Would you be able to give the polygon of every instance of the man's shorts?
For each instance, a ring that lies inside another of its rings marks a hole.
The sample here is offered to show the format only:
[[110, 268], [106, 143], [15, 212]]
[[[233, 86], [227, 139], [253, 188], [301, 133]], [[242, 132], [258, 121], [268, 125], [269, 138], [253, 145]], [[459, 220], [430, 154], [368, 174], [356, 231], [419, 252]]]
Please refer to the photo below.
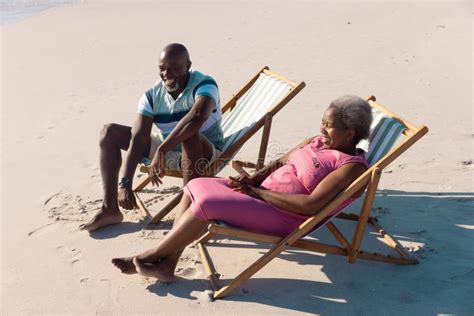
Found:
[[[166, 153], [165, 157], [166, 163], [166, 169], [171, 170], [181, 171], [181, 152], [172, 150]], [[150, 151], [147, 158], [146, 156], [143, 162], [147, 165], [149, 165], [155, 154], [157, 149], [163, 142], [163, 137], [161, 133], [151, 133], [151, 142]], [[215, 148], [212, 142], [208, 142], [212, 145], [212, 156], [210, 160], [205, 159], [201, 159], [196, 163], [198, 164], [197, 169], [199, 171], [204, 171], [209, 164], [217, 160], [221, 153], [221, 151]]]

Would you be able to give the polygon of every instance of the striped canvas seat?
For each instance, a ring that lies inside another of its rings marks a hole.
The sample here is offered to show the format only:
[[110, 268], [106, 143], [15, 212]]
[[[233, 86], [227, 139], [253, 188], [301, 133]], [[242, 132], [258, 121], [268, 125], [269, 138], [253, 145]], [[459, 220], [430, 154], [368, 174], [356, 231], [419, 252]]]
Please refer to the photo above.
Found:
[[381, 158], [387, 154], [393, 146], [406, 127], [399, 121], [379, 110], [373, 107], [372, 112], [373, 122], [372, 120], [370, 135], [368, 140], [361, 140], [357, 146], [367, 152], [367, 159], [370, 166], [376, 163]]
[[287, 94], [291, 90], [292, 86], [285, 82], [273, 76], [268, 75], [262, 72], [256, 81], [248, 91], [243, 96], [238, 99], [234, 108], [222, 121], [222, 126], [225, 144], [222, 151], [224, 151], [237, 141], [239, 138], [245, 134]]

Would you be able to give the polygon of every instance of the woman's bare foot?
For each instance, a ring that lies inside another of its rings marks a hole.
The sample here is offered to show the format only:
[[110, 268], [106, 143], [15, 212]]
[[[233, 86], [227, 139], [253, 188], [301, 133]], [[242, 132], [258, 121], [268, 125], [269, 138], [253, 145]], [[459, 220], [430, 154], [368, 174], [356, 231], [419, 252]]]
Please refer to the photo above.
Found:
[[174, 271], [174, 267], [169, 267], [166, 263], [166, 261], [162, 261], [155, 263], [146, 263], [142, 262], [136, 257], [133, 258], [133, 263], [135, 267], [137, 272], [141, 275], [155, 278], [164, 283], [170, 283], [175, 280]]
[[101, 227], [122, 222], [123, 218], [123, 215], [118, 208], [116, 209], [107, 209], [103, 207], [89, 222], [88, 222], [79, 226], [79, 229], [88, 231], [92, 231]]
[[127, 257], [125, 258], [114, 258], [112, 259], [112, 263], [119, 269], [120, 269], [122, 273], [127, 274], [133, 274], [137, 273], [137, 271], [133, 262], [133, 257]]

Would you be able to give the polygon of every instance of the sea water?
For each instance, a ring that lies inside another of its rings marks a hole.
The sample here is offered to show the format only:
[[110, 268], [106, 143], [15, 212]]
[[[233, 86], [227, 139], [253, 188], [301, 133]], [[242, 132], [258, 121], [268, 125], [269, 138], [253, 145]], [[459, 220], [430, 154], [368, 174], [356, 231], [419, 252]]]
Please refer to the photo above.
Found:
[[10, 23], [21, 20], [44, 11], [58, 6], [77, 3], [83, 2], [83, 0], [0, 0], [0, 27]]

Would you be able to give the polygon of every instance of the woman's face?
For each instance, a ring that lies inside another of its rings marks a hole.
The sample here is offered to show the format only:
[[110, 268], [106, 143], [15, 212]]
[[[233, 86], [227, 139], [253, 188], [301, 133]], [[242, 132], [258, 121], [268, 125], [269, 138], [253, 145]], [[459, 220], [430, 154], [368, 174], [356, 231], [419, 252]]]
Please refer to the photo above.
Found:
[[321, 122], [320, 131], [323, 137], [323, 143], [325, 148], [330, 149], [337, 149], [341, 150], [353, 147], [354, 130], [345, 128], [342, 123], [338, 120], [335, 114], [335, 110], [333, 108], [329, 108], [324, 112], [323, 117]]

